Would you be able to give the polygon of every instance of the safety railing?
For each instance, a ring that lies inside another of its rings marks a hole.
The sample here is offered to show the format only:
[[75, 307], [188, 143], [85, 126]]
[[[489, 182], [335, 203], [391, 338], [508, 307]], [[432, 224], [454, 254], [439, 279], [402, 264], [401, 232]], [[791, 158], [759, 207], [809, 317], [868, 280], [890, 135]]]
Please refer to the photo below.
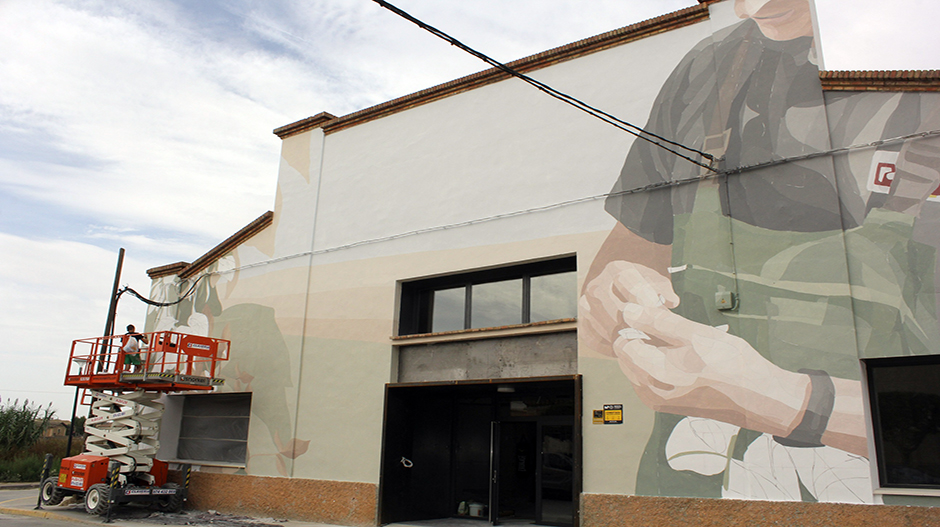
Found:
[[145, 333], [146, 342], [140, 341], [136, 353], [125, 347], [128, 338], [135, 338], [120, 335], [73, 340], [65, 381], [66, 385], [100, 389], [142, 388], [163, 391], [177, 391], [191, 389], [209, 389], [222, 383], [217, 377], [220, 361], [227, 360], [231, 343], [227, 340], [168, 331]]

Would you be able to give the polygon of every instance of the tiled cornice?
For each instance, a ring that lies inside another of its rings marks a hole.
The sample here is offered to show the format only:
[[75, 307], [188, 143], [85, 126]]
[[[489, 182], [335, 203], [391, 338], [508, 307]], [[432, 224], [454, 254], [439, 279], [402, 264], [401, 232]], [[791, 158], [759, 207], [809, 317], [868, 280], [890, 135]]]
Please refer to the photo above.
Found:
[[829, 91], [940, 91], [940, 70], [895, 70], [893, 71], [820, 71], [820, 77], [823, 89]]

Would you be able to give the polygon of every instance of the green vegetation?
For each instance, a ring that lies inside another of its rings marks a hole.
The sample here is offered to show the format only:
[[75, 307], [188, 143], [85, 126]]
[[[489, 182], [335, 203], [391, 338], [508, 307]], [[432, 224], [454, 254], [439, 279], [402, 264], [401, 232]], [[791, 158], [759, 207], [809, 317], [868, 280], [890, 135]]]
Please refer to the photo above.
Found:
[[42, 407], [30, 405], [28, 400], [24, 400], [20, 407], [18, 399], [11, 405], [0, 405], [0, 452], [7, 452], [29, 448], [39, 440], [50, 419], [53, 417], [54, 413], [51, 409], [51, 404], [44, 409]]
[[[55, 473], [65, 452], [67, 437], [42, 438], [42, 433], [54, 415], [50, 405], [46, 407], [31, 405], [28, 400], [21, 404], [16, 399], [12, 404], [0, 405], [0, 482], [39, 482], [46, 453], [52, 453], [54, 457], [50, 474]], [[83, 446], [80, 438], [73, 441], [71, 455], [80, 453]]]

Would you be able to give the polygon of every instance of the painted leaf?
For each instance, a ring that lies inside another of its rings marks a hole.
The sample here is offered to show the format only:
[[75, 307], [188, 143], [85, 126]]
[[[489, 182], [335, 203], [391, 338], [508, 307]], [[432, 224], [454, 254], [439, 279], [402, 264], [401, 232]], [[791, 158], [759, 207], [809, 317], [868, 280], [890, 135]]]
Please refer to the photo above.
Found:
[[666, 444], [665, 451], [670, 468], [681, 471], [690, 471], [705, 475], [715, 475], [725, 471], [738, 432], [740, 427], [709, 419], [694, 417], [686, 417], [676, 425]]
[[291, 459], [295, 459], [306, 452], [308, 449], [310, 441], [294, 438], [286, 445], [280, 448], [280, 454]]
[[772, 435], [764, 434], [748, 446], [743, 460], [732, 459], [726, 479], [726, 484], [721, 496], [728, 498], [769, 500], [774, 501], [802, 501], [802, 496], [796, 468], [787, 448], [773, 440]]
[[800, 479], [804, 486], [815, 496], [818, 501], [852, 503], [873, 503], [869, 461], [866, 458], [831, 447], [826, 446], [815, 448], [789, 448], [790, 454], [793, 459]]

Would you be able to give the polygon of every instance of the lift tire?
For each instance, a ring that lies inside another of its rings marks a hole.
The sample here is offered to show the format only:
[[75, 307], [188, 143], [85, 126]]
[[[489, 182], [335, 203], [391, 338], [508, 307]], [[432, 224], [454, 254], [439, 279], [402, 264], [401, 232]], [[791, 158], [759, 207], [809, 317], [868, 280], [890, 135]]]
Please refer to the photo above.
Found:
[[87, 513], [101, 516], [105, 515], [108, 509], [110, 494], [110, 488], [104, 484], [99, 483], [91, 486], [85, 494], [84, 501], [84, 507]]
[[[183, 495], [178, 492], [175, 494], [166, 496], [160, 500], [156, 502], [159, 511], [177, 513], [181, 511], [184, 502]], [[166, 489], [180, 489], [181, 487], [175, 483], [168, 483], [160, 487]]]
[[41, 500], [43, 505], [48, 505], [52, 506], [60, 504], [66, 495], [57, 485], [57, 478], [50, 477], [45, 479], [42, 483], [41, 488]]

